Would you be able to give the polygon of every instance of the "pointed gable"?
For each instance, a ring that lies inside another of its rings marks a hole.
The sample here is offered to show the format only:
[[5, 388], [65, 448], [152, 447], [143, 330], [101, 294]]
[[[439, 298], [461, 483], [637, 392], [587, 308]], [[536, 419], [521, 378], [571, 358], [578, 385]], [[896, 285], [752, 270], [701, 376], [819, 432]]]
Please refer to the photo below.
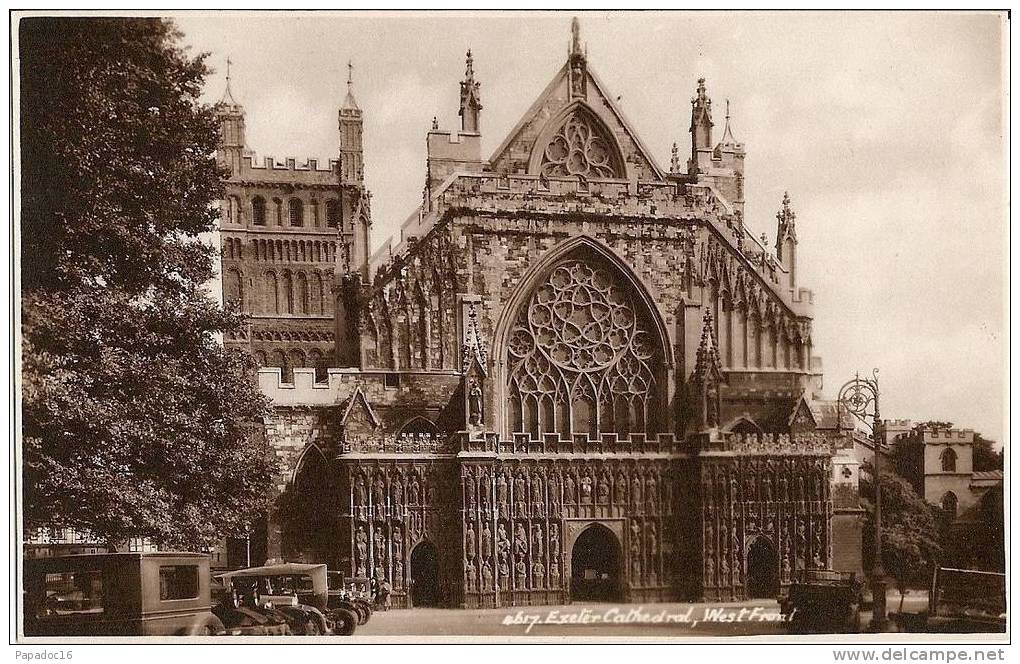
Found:
[[[662, 181], [664, 175], [602, 83], [586, 64], [579, 68], [568, 63], [559, 70], [550, 83], [528, 110], [489, 160], [491, 169], [498, 173], [521, 173], [540, 174], [543, 164], [560, 164], [546, 167], [546, 175], [573, 175], [579, 172], [588, 177]], [[572, 149], [574, 161], [570, 163]]]
[[370, 434], [380, 425], [380, 421], [372, 409], [360, 387], [356, 387], [355, 391], [342, 407], [341, 423], [344, 429], [345, 436]]

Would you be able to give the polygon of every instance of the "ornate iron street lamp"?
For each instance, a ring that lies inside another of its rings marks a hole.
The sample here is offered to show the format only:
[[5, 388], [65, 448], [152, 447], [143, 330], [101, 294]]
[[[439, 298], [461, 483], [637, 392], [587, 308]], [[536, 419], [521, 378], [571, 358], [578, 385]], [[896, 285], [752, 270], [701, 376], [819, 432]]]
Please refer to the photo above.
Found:
[[870, 429], [874, 453], [873, 474], [873, 483], [875, 488], [874, 531], [874, 544], [873, 563], [871, 571], [871, 585], [873, 601], [873, 615], [869, 630], [876, 632], [882, 632], [886, 625], [886, 591], [885, 572], [882, 565], [881, 516], [881, 493], [880, 478], [881, 456], [880, 450], [884, 440], [884, 430], [880, 416], [878, 374], [878, 369], [873, 369], [872, 378], [861, 378], [858, 374], [840, 388], [838, 400], [839, 406], [838, 415], [841, 419], [843, 408], [860, 420], [866, 427]]

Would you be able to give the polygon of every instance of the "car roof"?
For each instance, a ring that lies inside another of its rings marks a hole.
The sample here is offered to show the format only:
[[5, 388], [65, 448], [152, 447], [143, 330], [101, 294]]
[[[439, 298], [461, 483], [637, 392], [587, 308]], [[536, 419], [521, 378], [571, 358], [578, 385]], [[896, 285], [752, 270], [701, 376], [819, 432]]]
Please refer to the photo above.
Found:
[[314, 571], [323, 570], [326, 568], [325, 564], [284, 563], [280, 564], [258, 567], [230, 571], [216, 576], [219, 579], [226, 579], [238, 576], [267, 576], [308, 573]]

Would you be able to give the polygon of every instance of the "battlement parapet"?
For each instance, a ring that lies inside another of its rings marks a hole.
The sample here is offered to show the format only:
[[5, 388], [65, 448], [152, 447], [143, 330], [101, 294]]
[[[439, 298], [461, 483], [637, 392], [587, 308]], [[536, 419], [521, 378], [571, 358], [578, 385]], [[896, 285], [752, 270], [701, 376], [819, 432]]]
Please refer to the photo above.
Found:
[[244, 167], [251, 170], [299, 171], [306, 172], [334, 173], [340, 160], [330, 158], [325, 160], [314, 158], [308, 158], [302, 163], [298, 163], [294, 157], [286, 157], [282, 162], [277, 162], [274, 156], [264, 156], [261, 165], [255, 155], [245, 155], [242, 159]]
[[348, 396], [353, 384], [359, 379], [360, 370], [328, 368], [326, 381], [316, 381], [316, 370], [312, 368], [293, 368], [291, 382], [284, 382], [281, 368], [276, 367], [264, 367], [258, 370], [259, 388], [269, 398], [274, 406], [331, 406], [339, 403]]
[[950, 429], [946, 430], [934, 429], [925, 429], [923, 433], [925, 443], [973, 443], [974, 439], [974, 431], [970, 429]]

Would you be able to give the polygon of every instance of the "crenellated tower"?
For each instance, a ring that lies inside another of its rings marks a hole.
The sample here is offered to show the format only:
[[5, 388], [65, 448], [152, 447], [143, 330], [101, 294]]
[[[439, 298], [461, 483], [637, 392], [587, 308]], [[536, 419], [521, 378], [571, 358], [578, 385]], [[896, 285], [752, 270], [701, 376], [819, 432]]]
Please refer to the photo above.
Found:
[[458, 113], [461, 118], [461, 128], [460, 132], [440, 129], [438, 121], [435, 117], [426, 138], [427, 158], [426, 179], [423, 193], [425, 208], [429, 208], [429, 199], [431, 192], [438, 188], [453, 172], [476, 172], [482, 170], [480, 122], [480, 112], [482, 108], [479, 91], [480, 85], [475, 79], [473, 54], [470, 49], [466, 52], [465, 79], [460, 82], [460, 105]]

